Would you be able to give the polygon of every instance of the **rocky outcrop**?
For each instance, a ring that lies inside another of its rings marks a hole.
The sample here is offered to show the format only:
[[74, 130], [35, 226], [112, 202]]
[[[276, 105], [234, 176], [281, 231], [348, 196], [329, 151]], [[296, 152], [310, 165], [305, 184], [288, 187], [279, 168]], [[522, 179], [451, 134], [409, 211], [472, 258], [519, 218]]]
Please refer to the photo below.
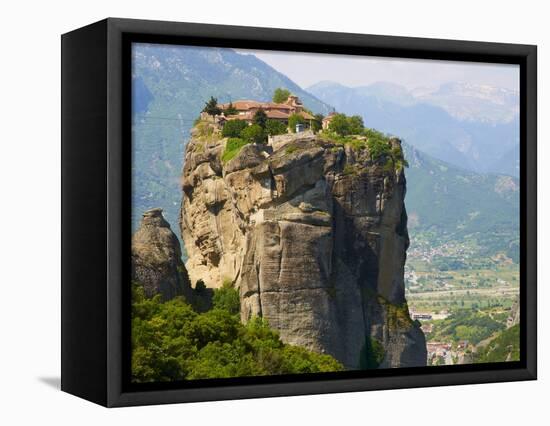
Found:
[[190, 300], [191, 294], [190, 282], [184, 265], [181, 258], [181, 249], [178, 239], [163, 216], [160, 208], [145, 211], [139, 228], [132, 238], [132, 280], [142, 285], [146, 296], [151, 297], [159, 293], [165, 301], [178, 296], [184, 296]]
[[[371, 365], [373, 347], [384, 349], [376, 364], [382, 367], [405, 367], [426, 365], [426, 349], [424, 335], [416, 323], [410, 319], [404, 293], [404, 264], [408, 244], [407, 217], [404, 205], [406, 182], [404, 172], [384, 157], [373, 162], [367, 149], [361, 146], [343, 146], [315, 135], [297, 135], [276, 146], [247, 145], [232, 159], [224, 163], [221, 159], [226, 141], [215, 134], [206, 140], [195, 135], [187, 146], [182, 182], [184, 192], [180, 225], [189, 259], [187, 265], [192, 282], [202, 278], [209, 287], [219, 287], [223, 281], [230, 280], [240, 288], [242, 321], [246, 321], [255, 316], [262, 316], [278, 331], [285, 342], [332, 355], [350, 369]], [[390, 142], [395, 149], [400, 149], [400, 142], [396, 139]]]

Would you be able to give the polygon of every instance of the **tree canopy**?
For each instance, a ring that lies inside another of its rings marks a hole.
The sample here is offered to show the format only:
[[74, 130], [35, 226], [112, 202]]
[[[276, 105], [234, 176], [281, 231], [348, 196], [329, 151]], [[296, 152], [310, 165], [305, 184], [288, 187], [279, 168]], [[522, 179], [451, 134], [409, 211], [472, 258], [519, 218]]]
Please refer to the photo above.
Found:
[[253, 124], [257, 124], [258, 125], [263, 129], [265, 129], [267, 121], [267, 115], [264, 110], [260, 108], [254, 115], [253, 118]]
[[202, 111], [202, 112], [206, 112], [208, 114], [213, 116], [221, 114], [222, 109], [218, 107], [218, 103], [217, 98], [211, 96], [211, 98], [206, 102], [205, 106]]
[[329, 126], [329, 130], [334, 132], [341, 136], [353, 135], [357, 135], [362, 134], [364, 128], [363, 119], [359, 116], [356, 115], [349, 117], [344, 114], [336, 114], [330, 122]]
[[288, 133], [287, 132], [287, 126], [283, 123], [279, 121], [275, 120], [268, 119], [266, 123], [266, 132], [271, 136]]
[[274, 103], [284, 103], [292, 93], [288, 90], [283, 88], [278, 88], [274, 91], [272, 99]]
[[224, 125], [222, 132], [222, 137], [240, 137], [240, 134], [248, 125], [247, 121], [237, 119], [235, 120], [228, 120]]
[[348, 117], [349, 128], [350, 134], [354, 135], [358, 135], [362, 133], [364, 128], [363, 118], [357, 115], [353, 115], [353, 116]]
[[198, 313], [181, 297], [162, 303], [160, 296], [145, 298], [142, 285], [134, 282], [132, 300], [132, 381], [137, 382], [148, 382], [250, 376], [326, 372], [343, 370], [343, 366], [329, 355], [318, 354], [299, 347], [284, 344], [274, 330], [270, 329], [266, 321], [260, 318], [254, 318], [244, 325], [240, 322], [237, 302], [239, 298], [238, 291], [228, 284], [214, 291], [212, 308], [205, 313]]
[[256, 124], [251, 124], [253, 125], [248, 126], [241, 131], [240, 137], [249, 143], [253, 143], [262, 144], [266, 142], [266, 135], [264, 129], [260, 125]]

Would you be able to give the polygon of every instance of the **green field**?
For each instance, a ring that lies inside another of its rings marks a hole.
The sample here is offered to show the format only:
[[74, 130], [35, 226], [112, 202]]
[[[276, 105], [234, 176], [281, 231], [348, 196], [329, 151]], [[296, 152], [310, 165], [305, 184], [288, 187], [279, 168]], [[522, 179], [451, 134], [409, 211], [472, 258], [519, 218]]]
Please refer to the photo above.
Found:
[[410, 308], [417, 311], [436, 311], [454, 309], [477, 309], [493, 307], [510, 308], [519, 293], [519, 266], [503, 251], [487, 251], [485, 247], [480, 247], [474, 237], [456, 241], [446, 241], [428, 233], [422, 233], [411, 230], [411, 247], [409, 247], [405, 274], [406, 293]]

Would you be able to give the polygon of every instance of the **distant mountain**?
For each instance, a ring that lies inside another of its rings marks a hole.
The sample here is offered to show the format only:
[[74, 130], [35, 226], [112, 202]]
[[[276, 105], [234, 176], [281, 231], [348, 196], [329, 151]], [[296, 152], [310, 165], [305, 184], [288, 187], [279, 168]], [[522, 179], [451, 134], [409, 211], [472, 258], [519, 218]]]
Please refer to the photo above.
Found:
[[516, 119], [519, 113], [519, 93], [511, 90], [485, 85], [479, 85], [467, 83], [455, 82], [444, 84], [437, 88], [419, 88], [409, 92], [416, 100], [443, 108], [452, 116], [460, 120], [497, 124], [508, 123]]
[[[399, 136], [415, 147], [441, 160], [479, 172], [510, 172], [517, 176], [514, 152], [519, 156], [519, 119], [517, 115], [508, 122], [493, 123], [486, 120], [486, 115], [479, 114], [479, 121], [455, 118], [447, 109], [454, 108], [458, 111], [463, 111], [467, 104], [466, 99], [474, 105], [473, 94], [477, 93], [471, 86], [467, 86], [462, 97], [450, 95], [460, 91], [460, 85], [447, 85], [435, 90], [411, 92], [400, 86], [387, 83], [378, 83], [365, 87], [351, 88], [335, 83], [325, 81], [312, 86], [307, 89], [320, 99], [330, 103], [339, 111], [349, 114], [358, 114], [363, 117], [366, 125]], [[477, 105], [483, 104], [483, 99], [490, 99], [495, 104], [501, 101], [512, 104], [513, 95], [505, 92], [487, 90], [479, 92]], [[471, 116], [476, 117], [475, 109], [471, 109]], [[455, 103], [451, 103], [451, 99], [458, 99]]]
[[364, 96], [369, 96], [380, 100], [392, 102], [402, 106], [409, 106], [417, 103], [416, 98], [404, 87], [396, 84], [385, 82], [378, 82], [370, 85], [356, 88], [357, 92]]
[[520, 166], [520, 153], [518, 147], [513, 147], [499, 158], [492, 164], [490, 165], [490, 169], [502, 174], [505, 174], [513, 176], [519, 176]]
[[513, 254], [519, 237], [519, 181], [511, 176], [475, 173], [438, 160], [405, 143], [404, 150], [410, 166], [406, 171], [407, 183], [407, 192], [405, 202], [409, 217], [409, 228], [413, 234], [419, 231], [430, 231], [440, 239], [460, 241], [469, 236], [474, 238], [491, 253], [502, 251]]
[[217, 97], [219, 102], [241, 99], [270, 100], [275, 89], [282, 86], [300, 97], [306, 106], [312, 111], [327, 114], [332, 108], [302, 89], [288, 78], [254, 56], [241, 54], [229, 49], [140, 44], [135, 46], [133, 52], [133, 147], [134, 151], [133, 172], [133, 225], [136, 230], [143, 211], [156, 207], [162, 207], [166, 218], [173, 227], [177, 227], [181, 192], [179, 184], [182, 168], [184, 148], [189, 136], [189, 131], [207, 100], [212, 96]]

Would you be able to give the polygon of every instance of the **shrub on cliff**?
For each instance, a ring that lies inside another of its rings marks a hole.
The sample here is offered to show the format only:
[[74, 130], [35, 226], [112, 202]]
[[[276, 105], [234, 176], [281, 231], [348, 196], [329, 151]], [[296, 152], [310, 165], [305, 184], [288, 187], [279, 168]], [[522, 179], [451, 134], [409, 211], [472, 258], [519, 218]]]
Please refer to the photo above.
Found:
[[226, 122], [222, 130], [222, 137], [239, 137], [241, 132], [248, 126], [247, 122], [243, 120], [231, 120]]
[[252, 143], [261, 144], [266, 143], [267, 139], [266, 134], [264, 130], [261, 126], [257, 124], [252, 125], [248, 126], [240, 132], [240, 137], [248, 143]]
[[367, 138], [367, 145], [371, 158], [376, 161], [381, 157], [385, 155], [389, 155], [391, 151], [390, 146], [388, 142], [382, 139], [374, 138]]
[[353, 135], [359, 135], [363, 133], [364, 127], [363, 118], [357, 115], [352, 115], [354, 116], [347, 117], [349, 132]]
[[391, 156], [394, 163], [396, 169], [398, 170], [403, 168], [404, 167], [409, 167], [409, 162], [405, 159], [404, 154], [402, 147], [395, 147], [391, 149]]
[[209, 123], [205, 121], [201, 121], [195, 125], [195, 137], [202, 141], [206, 141], [210, 140], [217, 139], [218, 135], [214, 130], [214, 127]]
[[335, 133], [340, 136], [346, 136], [352, 134], [351, 129], [351, 124], [349, 118], [344, 114], [335, 114], [329, 124], [329, 130]]
[[266, 121], [266, 132], [271, 136], [283, 134], [287, 133], [287, 128], [282, 122], [275, 120], [270, 120], [272, 119]]
[[335, 133], [340, 136], [357, 135], [363, 134], [364, 126], [363, 120], [359, 115], [349, 116], [341, 113], [339, 114], [335, 114], [329, 124], [329, 130]]
[[226, 143], [225, 149], [223, 153], [221, 158], [223, 163], [225, 163], [229, 161], [233, 158], [240, 152], [241, 148], [249, 143], [249, 142], [243, 139], [239, 138], [229, 138]]
[[380, 364], [383, 360], [385, 356], [384, 348], [381, 342], [376, 339], [366, 335], [364, 346], [362, 348], [360, 355], [360, 369], [374, 369], [378, 368]]
[[280, 339], [278, 333], [268, 327], [267, 322], [259, 318], [254, 318], [245, 325], [241, 324], [238, 313], [235, 313], [235, 296], [239, 293], [234, 289], [228, 287], [214, 290], [214, 307], [207, 312], [198, 313], [182, 298], [176, 298], [164, 303], [158, 296], [149, 299], [145, 297], [142, 286], [136, 283], [133, 287], [132, 302], [132, 378], [134, 382], [151, 382], [207, 378], [238, 377], [243, 376], [306, 373], [334, 371], [343, 370], [342, 365], [330, 356], [314, 353], [305, 349], [284, 344]]

